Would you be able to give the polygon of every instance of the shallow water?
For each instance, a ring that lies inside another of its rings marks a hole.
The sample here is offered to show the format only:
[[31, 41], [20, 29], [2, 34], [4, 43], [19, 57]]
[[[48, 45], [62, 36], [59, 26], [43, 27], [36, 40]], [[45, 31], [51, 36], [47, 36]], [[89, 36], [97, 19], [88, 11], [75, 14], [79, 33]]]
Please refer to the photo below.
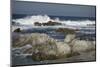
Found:
[[26, 56], [22, 55], [16, 55], [14, 52], [13, 54], [12, 58], [13, 56], [12, 60], [12, 64], [15, 65], [30, 65], [34, 64], [32, 65], [36, 64], [35, 65], [39, 64], [43, 64], [54, 63], [58, 63], [71, 62], [78, 62], [87, 61], [85, 62], [91, 61], [95, 61], [96, 59], [95, 53], [96, 55], [95, 50], [93, 50], [93, 51], [85, 53], [80, 55], [74, 56], [68, 58], [64, 58], [55, 60], [51, 60], [37, 61], [33, 61], [31, 57], [31, 55]]

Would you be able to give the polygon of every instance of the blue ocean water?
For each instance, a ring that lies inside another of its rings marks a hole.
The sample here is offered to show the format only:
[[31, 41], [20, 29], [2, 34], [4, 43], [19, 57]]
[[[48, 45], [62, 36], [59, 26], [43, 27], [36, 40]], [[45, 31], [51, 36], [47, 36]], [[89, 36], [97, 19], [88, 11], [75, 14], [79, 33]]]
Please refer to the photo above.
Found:
[[[59, 18], [62, 20], [96, 20], [96, 18], [94, 17], [78, 17], [66, 16], [50, 16], [50, 15], [48, 16], [52, 19]], [[19, 14], [13, 14], [12, 17], [12, 19], [17, 19], [29, 16], [33, 16], [31, 15]]]

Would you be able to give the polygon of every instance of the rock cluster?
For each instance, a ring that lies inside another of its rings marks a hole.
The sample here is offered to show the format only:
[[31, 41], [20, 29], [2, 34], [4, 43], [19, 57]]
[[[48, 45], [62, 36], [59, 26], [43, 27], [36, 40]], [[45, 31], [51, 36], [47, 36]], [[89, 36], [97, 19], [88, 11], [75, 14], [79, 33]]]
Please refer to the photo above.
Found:
[[[64, 42], [59, 42], [56, 40], [52, 38], [45, 34], [34, 33], [30, 34], [20, 34], [18, 38], [17, 37], [15, 41], [13, 41], [12, 45], [13, 43], [13, 47], [22, 47], [27, 45], [28, 43], [29, 50], [27, 47], [27, 50], [25, 46], [23, 49], [24, 53], [26, 52], [27, 54], [28, 52], [32, 54], [32, 59], [37, 61], [40, 60], [52, 60], [56, 59], [65, 58], [72, 56], [74, 53], [78, 53], [79, 54], [90, 50], [94, 50], [95, 48], [95, 43], [94, 41], [90, 41], [80, 40], [75, 39], [75, 34], [70, 34], [66, 36]], [[30, 44], [31, 46], [31, 47], [29, 46]]]
[[43, 23], [35, 22], [34, 25], [37, 26], [50, 26], [59, 25], [63, 25], [60, 23], [51, 21], [47, 21], [49, 22]]
[[80, 40], [76, 39], [74, 34], [70, 34], [72, 35], [67, 35], [64, 41], [64, 42], [68, 43], [71, 48], [72, 53], [76, 53], [80, 54], [84, 52], [89, 52], [87, 51], [95, 50], [95, 41], [84, 40]]

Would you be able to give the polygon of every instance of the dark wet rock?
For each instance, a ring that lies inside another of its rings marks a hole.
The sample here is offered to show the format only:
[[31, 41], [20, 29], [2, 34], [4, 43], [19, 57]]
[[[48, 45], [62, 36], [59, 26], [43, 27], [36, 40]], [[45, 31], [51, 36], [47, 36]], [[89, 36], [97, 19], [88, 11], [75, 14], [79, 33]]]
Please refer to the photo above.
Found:
[[22, 29], [18, 28], [13, 31], [14, 32], [21, 32], [21, 30]]
[[12, 25], [15, 25], [17, 23], [13, 21], [12, 20]]
[[48, 23], [42, 23], [43, 26], [50, 26], [59, 25], [63, 25], [61, 23], [50, 21], [46, 22]]
[[66, 28], [59, 28], [55, 31], [58, 32], [60, 32], [66, 34], [75, 34], [76, 32], [74, 31], [78, 31], [77, 30]]
[[61, 23], [50, 21], [43, 23], [35, 22], [34, 25], [37, 26], [52, 26], [59, 25], [63, 25]]
[[41, 26], [42, 24], [38, 22], [35, 22], [34, 25], [37, 26]]

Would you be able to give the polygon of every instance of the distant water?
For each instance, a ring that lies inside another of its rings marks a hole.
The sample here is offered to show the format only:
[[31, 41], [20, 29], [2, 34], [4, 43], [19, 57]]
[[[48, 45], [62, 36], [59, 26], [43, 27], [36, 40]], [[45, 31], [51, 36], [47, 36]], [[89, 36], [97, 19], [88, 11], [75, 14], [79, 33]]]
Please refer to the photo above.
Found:
[[[48, 16], [52, 19], [59, 18], [62, 20], [96, 20], [96, 18], [94, 17], [78, 17], [66, 16], [50, 16], [50, 15]], [[12, 17], [12, 19], [16, 19], [23, 18], [29, 16], [33, 16], [31, 15], [19, 14], [13, 14]]]

